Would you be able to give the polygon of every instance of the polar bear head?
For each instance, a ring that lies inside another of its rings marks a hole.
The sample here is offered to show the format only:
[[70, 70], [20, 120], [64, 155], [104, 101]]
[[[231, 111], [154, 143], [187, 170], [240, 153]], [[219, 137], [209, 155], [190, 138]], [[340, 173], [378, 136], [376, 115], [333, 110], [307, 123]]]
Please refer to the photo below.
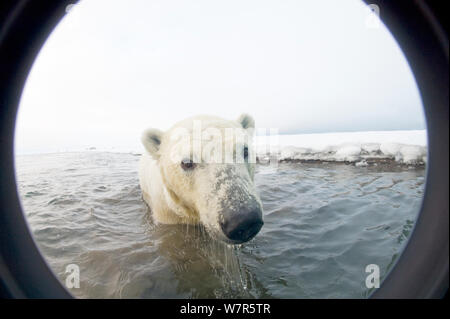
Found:
[[173, 207], [172, 211], [186, 223], [202, 223], [211, 234], [227, 242], [234, 243], [243, 243], [253, 238], [259, 231], [263, 224], [262, 213], [262, 205], [253, 183], [256, 158], [253, 145], [254, 121], [250, 115], [243, 114], [235, 122], [211, 116], [199, 116], [190, 118], [178, 123], [166, 132], [151, 128], [143, 133], [142, 141], [147, 151], [156, 161], [162, 177], [162, 182], [168, 196], [169, 206]]

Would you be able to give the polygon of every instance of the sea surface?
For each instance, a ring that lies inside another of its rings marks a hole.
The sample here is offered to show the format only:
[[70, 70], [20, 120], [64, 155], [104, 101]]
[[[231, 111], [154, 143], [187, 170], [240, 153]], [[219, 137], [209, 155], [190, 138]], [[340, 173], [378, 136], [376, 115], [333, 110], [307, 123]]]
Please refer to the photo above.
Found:
[[396, 261], [411, 233], [422, 201], [425, 181], [425, 167], [390, 165], [375, 165], [363, 167], [342, 163], [280, 163], [278, 167], [258, 165], [255, 180], [264, 208], [264, 227], [251, 242], [238, 246], [231, 246], [212, 239], [200, 226], [172, 225], [156, 225], [152, 222], [151, 213], [141, 198], [137, 172], [139, 156], [134, 154], [89, 151], [77, 153], [60, 153], [16, 156], [16, 169], [19, 191], [26, 216], [40, 250], [58, 278], [65, 284], [67, 276], [66, 267], [71, 264], [78, 265], [80, 272], [80, 287], [69, 289], [74, 296], [84, 298], [365, 298], [372, 292], [366, 285], [366, 265], [378, 264], [382, 279]]

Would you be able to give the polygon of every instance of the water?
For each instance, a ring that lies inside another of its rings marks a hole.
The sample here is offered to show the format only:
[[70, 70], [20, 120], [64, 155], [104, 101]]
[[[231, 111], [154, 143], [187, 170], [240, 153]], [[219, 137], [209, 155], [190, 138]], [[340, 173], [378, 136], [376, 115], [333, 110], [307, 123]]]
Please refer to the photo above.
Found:
[[365, 267], [369, 264], [379, 264], [382, 277], [388, 271], [403, 248], [412, 229], [423, 197], [425, 168], [390, 166], [363, 167], [334, 163], [281, 163], [277, 170], [258, 164], [255, 179], [264, 207], [265, 225], [253, 241], [240, 246], [229, 246], [211, 239], [202, 227], [181, 225], [154, 225], [147, 208], [141, 198], [137, 175], [138, 156], [117, 153], [85, 152], [18, 156], [16, 163], [19, 189], [28, 222], [41, 251], [61, 282], [66, 282], [66, 265], [77, 264], [80, 269], [80, 288], [70, 290], [75, 296], [86, 298], [366, 298], [370, 292], [365, 285], [366, 276]]

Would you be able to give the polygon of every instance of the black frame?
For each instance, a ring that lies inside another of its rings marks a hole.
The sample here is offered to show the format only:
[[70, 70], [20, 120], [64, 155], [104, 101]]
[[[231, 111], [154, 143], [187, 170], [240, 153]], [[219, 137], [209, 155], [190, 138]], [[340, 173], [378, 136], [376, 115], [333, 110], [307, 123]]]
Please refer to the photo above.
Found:
[[[426, 188], [421, 211], [410, 239], [400, 258], [380, 287], [370, 296], [374, 298], [440, 298], [448, 291], [449, 271], [449, 120], [448, 70], [449, 64], [447, 27], [444, 23], [445, 1], [363, 0], [369, 4], [376, 4], [380, 7], [381, 19], [391, 31], [402, 49], [414, 73], [424, 105], [428, 129], [428, 146], [429, 150]], [[64, 15], [66, 6], [78, 0], [20, 0], [16, 1], [2, 0], [0, 4], [0, 201], [0, 296], [24, 298], [72, 298], [71, 294], [61, 285], [39, 252], [24, 217], [17, 191], [14, 162], [14, 135], [16, 114], [23, 87], [34, 60], [50, 33]]]

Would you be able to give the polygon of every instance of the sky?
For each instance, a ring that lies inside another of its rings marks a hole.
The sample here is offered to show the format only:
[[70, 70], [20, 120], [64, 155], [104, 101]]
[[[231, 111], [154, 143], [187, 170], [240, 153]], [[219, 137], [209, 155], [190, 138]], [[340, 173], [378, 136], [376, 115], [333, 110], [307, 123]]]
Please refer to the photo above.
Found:
[[392, 130], [408, 130], [425, 129], [422, 104], [413, 75], [399, 47], [384, 25], [374, 23], [368, 7], [360, 0], [275, 1], [259, 0], [200, 0], [192, 1], [170, 0], [134, 0], [128, 1], [104, 0], [82, 1], [73, 7], [50, 36], [37, 58], [25, 86], [20, 105], [16, 129], [16, 154], [28, 153], [79, 150], [94, 147], [105, 149], [139, 149], [141, 132], [148, 127], [167, 129], [178, 121], [190, 116], [208, 114], [234, 119], [244, 112], [253, 115], [259, 128], [275, 128], [282, 134]]

